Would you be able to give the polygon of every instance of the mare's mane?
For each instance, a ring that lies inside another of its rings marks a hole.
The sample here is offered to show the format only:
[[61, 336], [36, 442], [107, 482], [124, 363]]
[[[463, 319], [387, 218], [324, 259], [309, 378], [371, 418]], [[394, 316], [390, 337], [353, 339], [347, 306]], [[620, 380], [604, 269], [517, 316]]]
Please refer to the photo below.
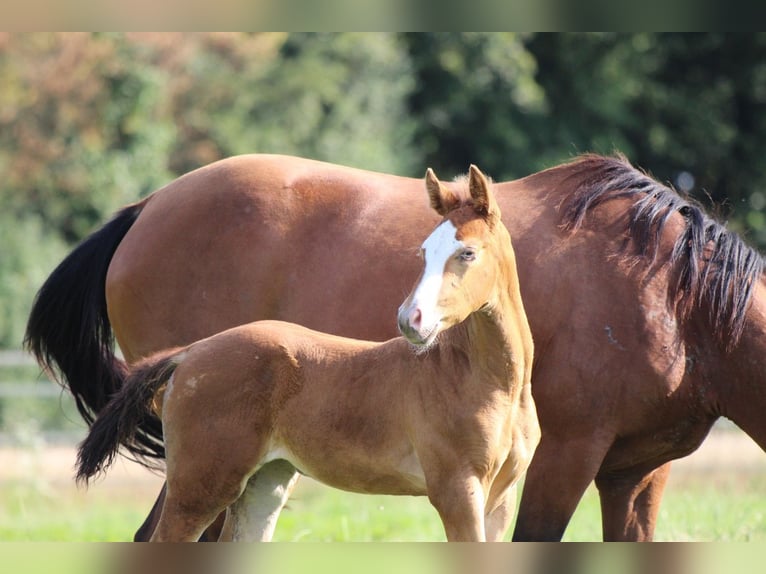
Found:
[[[636, 169], [623, 156], [609, 157], [587, 154], [550, 171], [566, 170], [565, 182], [571, 182], [574, 188], [560, 204], [561, 227], [573, 233], [581, 227], [588, 212], [603, 203], [612, 199], [625, 198], [632, 200], [628, 232], [640, 257], [648, 261], [648, 269], [666, 262], [676, 266], [676, 280], [668, 284], [669, 295], [682, 317], [687, 317], [692, 310], [707, 304], [709, 320], [716, 336], [726, 349], [731, 349], [743, 332], [746, 316], [756, 282], [761, 278], [765, 263], [759, 252], [747, 244], [736, 234], [708, 215], [700, 205]], [[685, 229], [676, 239], [671, 253], [659, 260], [659, 244], [665, 225], [674, 213], [680, 214], [685, 222]]]

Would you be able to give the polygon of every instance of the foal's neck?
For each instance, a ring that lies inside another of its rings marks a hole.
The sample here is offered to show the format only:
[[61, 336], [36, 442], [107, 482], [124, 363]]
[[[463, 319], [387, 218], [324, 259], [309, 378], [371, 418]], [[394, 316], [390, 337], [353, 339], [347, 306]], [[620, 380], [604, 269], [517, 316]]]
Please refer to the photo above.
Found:
[[531, 338], [520, 297], [513, 295], [519, 291], [516, 285], [500, 294], [498, 303], [493, 306], [476, 311], [469, 316], [459, 328], [454, 329], [449, 344], [462, 350], [466, 355], [471, 365], [471, 371], [474, 376], [504, 388], [512, 388], [522, 383], [531, 353]]

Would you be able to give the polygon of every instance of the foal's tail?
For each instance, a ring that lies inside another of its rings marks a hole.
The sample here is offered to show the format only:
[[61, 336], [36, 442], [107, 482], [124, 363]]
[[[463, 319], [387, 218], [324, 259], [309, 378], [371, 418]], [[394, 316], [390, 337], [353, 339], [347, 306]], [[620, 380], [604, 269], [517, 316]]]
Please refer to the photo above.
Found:
[[[34, 354], [39, 364], [49, 372], [53, 378], [70, 391], [84, 420], [90, 425], [112, 395], [121, 387], [127, 372], [127, 365], [115, 356], [113, 336], [107, 312], [105, 284], [108, 267], [117, 248], [145, 206], [145, 201], [122, 208], [110, 221], [79, 244], [54, 270], [38, 292], [28, 320], [24, 342], [26, 348]], [[160, 423], [155, 419], [146, 422], [135, 447], [134, 454], [144, 457], [162, 457], [164, 453]]]
[[[136, 442], [141, 439], [137, 432], [150, 419], [155, 419], [152, 408], [154, 398], [158, 391], [170, 378], [180, 361], [178, 349], [170, 349], [154, 355], [135, 365], [127, 375], [121, 387], [101, 411], [91, 426], [88, 435], [79, 446], [76, 477], [77, 482], [87, 482], [91, 477], [104, 471], [112, 462], [120, 447], [123, 446], [136, 456]], [[139, 461], [146, 466], [152, 466], [148, 461]]]

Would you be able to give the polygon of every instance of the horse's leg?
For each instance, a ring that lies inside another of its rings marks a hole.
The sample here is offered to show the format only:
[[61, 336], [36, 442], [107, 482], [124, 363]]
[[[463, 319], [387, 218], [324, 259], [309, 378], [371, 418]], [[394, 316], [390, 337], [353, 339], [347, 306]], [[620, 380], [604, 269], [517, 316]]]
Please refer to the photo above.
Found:
[[487, 541], [502, 541], [507, 530], [514, 516], [517, 494], [517, 486], [515, 483], [502, 494], [496, 506], [485, 514], [485, 532]]
[[[198, 541], [206, 530], [229, 507], [237, 501], [244, 491], [248, 475], [243, 472], [247, 465], [235, 456], [247, 449], [247, 444], [222, 460], [212, 452], [206, 452], [199, 449], [195, 452], [181, 441], [174, 440], [166, 428], [166, 443], [168, 467], [164, 502], [158, 523], [150, 540], [167, 542]], [[189, 432], [182, 438], [190, 444], [205, 444], [200, 440], [195, 441], [194, 432]], [[202, 433], [203, 426], [191, 428]], [[185, 454], [180, 456], [183, 445]]]
[[139, 528], [134, 535], [134, 542], [145, 542], [149, 541], [155, 529], [161, 513], [165, 498], [166, 490], [166, 483], [163, 483], [162, 488], [153, 506], [144, 522]]
[[225, 511], [219, 514], [216, 518], [206, 529], [198, 541], [202, 542], [215, 542], [220, 540], [227, 516], [227, 512]]
[[519, 511], [513, 537], [513, 541], [558, 541], [562, 538], [570, 519], [587, 487], [594, 480], [609, 446], [609, 441], [604, 437], [599, 440], [593, 437], [554, 437], [543, 431], [543, 435], [535, 453], [525, 479]]
[[192, 498], [185, 494], [175, 495], [175, 489], [168, 488], [160, 517], [150, 540], [154, 542], [194, 542], [198, 541], [206, 529], [226, 507], [219, 504], [215, 504], [211, 501], [207, 501], [198, 496]]
[[278, 460], [264, 466], [249, 480], [244, 492], [236, 502], [231, 506], [224, 531], [224, 536], [235, 541], [270, 541], [272, 537], [281, 511], [288, 499], [300, 475], [288, 461]]
[[605, 541], [652, 541], [661, 500], [670, 472], [671, 463], [669, 462], [649, 472], [621, 473], [617, 475], [600, 475], [595, 478], [600, 495], [603, 527], [603, 537]]
[[428, 497], [431, 503], [437, 510], [443, 523], [448, 541], [485, 541], [484, 516], [484, 507], [485, 493], [479, 480], [474, 476], [463, 476], [453, 478], [428, 485]]
[[[158, 522], [165, 498], [166, 490], [166, 482], [163, 486], [153, 506], [144, 522], [139, 528], [134, 535], [134, 542], [149, 542]], [[223, 526], [225, 517], [225, 513], [221, 513], [217, 519], [208, 527], [199, 539], [202, 542], [215, 541], [219, 540]]]

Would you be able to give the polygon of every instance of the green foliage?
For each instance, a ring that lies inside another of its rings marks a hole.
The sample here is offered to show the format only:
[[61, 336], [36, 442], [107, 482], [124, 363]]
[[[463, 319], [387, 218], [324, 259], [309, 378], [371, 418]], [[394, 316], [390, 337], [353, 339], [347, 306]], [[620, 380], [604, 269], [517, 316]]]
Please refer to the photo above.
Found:
[[691, 193], [704, 203], [726, 204], [718, 211], [735, 219], [734, 227], [742, 231], [749, 227], [754, 233], [753, 238], [762, 248], [766, 243], [761, 215], [750, 215], [764, 208], [756, 194], [766, 186], [766, 173], [762, 164], [766, 148], [766, 39], [762, 34], [705, 34], [593, 34], [538, 35], [527, 46], [536, 57], [541, 72], [538, 78], [548, 98], [551, 111], [562, 127], [557, 139], [569, 138], [576, 149], [609, 152], [616, 148], [658, 178]]
[[79, 240], [120, 206], [144, 196], [179, 174], [229, 155], [256, 152], [296, 154], [387, 171], [404, 172], [415, 166], [409, 149], [411, 122], [406, 115], [404, 98], [412, 87], [407, 60], [392, 35], [332, 34], [255, 34], [135, 35], [113, 34], [37, 34], [0, 36], [0, 79], [5, 87], [0, 94], [0, 166], [6, 176], [0, 186], [0, 200], [17, 214], [35, 213], [69, 243]]
[[470, 163], [476, 163], [497, 180], [513, 175], [526, 175], [530, 166], [528, 151], [535, 134], [525, 129], [523, 117], [543, 113], [545, 106], [545, 95], [534, 77], [536, 70], [535, 60], [525, 48], [522, 35], [508, 33], [419, 33], [405, 35], [404, 39], [416, 73], [417, 87], [410, 99], [412, 113], [419, 121], [416, 134], [416, 142], [427, 164], [441, 173], [454, 175], [466, 171]]
[[38, 216], [31, 215], [15, 216], [12, 211], [1, 210], [0, 215], [0, 348], [20, 348], [29, 310], [35, 293], [52, 269], [66, 253], [66, 245], [56, 234], [48, 232]]
[[123, 37], [79, 34], [43, 34], [6, 37], [4, 46], [0, 47], [0, 76], [5, 87], [0, 104], [0, 161], [5, 177], [0, 187], [0, 196], [7, 208], [17, 214], [38, 216], [67, 242], [78, 240], [91, 231], [94, 225], [120, 206], [154, 189], [170, 177], [163, 161], [172, 132], [171, 123], [161, 115], [161, 74], [141, 62], [139, 48]]
[[[196, 93], [179, 94], [180, 100], [174, 108], [179, 112], [192, 111], [184, 129], [214, 148], [219, 157], [252, 152], [293, 154], [376, 170], [403, 173], [415, 167], [409, 154], [411, 122], [407, 117], [404, 99], [412, 87], [407, 57], [399, 50], [394, 36], [383, 34], [296, 34], [288, 36], [270, 37], [258, 40], [269, 48], [267, 58], [232, 58], [233, 45], [226, 51], [203, 51], [188, 65], [189, 82], [198, 88]], [[188, 169], [190, 162], [179, 161]], [[236, 87], [231, 85], [233, 79], [237, 79]]]

